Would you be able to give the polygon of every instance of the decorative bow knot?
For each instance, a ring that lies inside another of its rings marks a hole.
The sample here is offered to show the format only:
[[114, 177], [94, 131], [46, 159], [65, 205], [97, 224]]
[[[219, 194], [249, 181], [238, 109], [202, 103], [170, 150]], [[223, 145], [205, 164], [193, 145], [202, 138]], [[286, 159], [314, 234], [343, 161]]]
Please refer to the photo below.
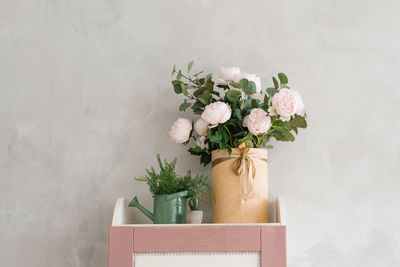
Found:
[[[218, 157], [213, 160], [213, 166], [214, 166], [221, 162], [234, 158], [236, 158], [232, 165], [234, 171], [240, 178], [241, 195], [242, 197], [241, 205], [242, 209], [243, 209], [246, 202], [251, 196], [253, 192], [253, 187], [254, 181], [256, 174], [256, 170], [254, 162], [254, 159], [258, 159], [263, 160], [267, 163], [267, 156], [266, 154], [250, 152], [250, 148], [247, 148], [244, 142], [239, 145], [240, 154], [231, 154], [230, 157]], [[246, 179], [245, 174], [247, 170], [248, 175]], [[246, 185], [246, 181], [247, 179], [247, 187]]]
[[[234, 165], [234, 170], [236, 174], [240, 177], [240, 181], [242, 198], [242, 204], [241, 202], [242, 209], [247, 200], [251, 195], [253, 191], [253, 184], [256, 173], [256, 171], [252, 157], [250, 153], [249, 154], [250, 149], [246, 147], [244, 142], [239, 145], [240, 157], [235, 160]], [[245, 176], [246, 171], [248, 172], [247, 187], [247, 191], [246, 193]]]

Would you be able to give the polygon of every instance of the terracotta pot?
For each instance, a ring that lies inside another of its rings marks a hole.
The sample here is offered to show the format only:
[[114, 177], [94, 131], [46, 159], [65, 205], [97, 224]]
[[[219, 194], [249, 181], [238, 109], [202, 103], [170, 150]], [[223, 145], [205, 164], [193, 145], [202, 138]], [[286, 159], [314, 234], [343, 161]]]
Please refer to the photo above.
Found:
[[186, 216], [186, 220], [188, 224], [201, 224], [202, 222], [203, 215], [203, 211], [201, 210], [189, 210], [191, 211], [187, 211]]

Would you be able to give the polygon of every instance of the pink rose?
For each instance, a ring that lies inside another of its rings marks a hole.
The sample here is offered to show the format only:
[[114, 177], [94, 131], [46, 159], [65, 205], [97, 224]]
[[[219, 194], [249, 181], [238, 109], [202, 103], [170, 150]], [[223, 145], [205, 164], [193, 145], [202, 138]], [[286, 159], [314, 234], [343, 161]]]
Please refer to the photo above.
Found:
[[[242, 73], [238, 73], [240, 74], [235, 75], [233, 82], [239, 83], [241, 79], [245, 79], [244, 78], [255, 83], [256, 87], [256, 93], [260, 93], [261, 91], [261, 86], [260, 77], [255, 74]], [[231, 89], [233, 89], [232, 87]]]
[[267, 111], [269, 111], [271, 115], [280, 115], [280, 119], [283, 121], [287, 121], [291, 119], [289, 118], [294, 115], [298, 109], [298, 96], [297, 96], [295, 91], [287, 89], [282, 89], [272, 97], [272, 107]]
[[228, 85], [228, 83], [233, 81], [235, 76], [235, 75], [240, 74], [240, 69], [237, 67], [227, 68], [221, 67], [221, 69], [218, 75], [218, 79], [217, 84], [224, 85]]
[[222, 102], [215, 102], [206, 106], [204, 111], [201, 115], [201, 118], [208, 123], [212, 125], [215, 125], [220, 123], [224, 123], [230, 119], [231, 115], [231, 110], [229, 106], [226, 103]]
[[209, 125], [206, 121], [201, 118], [200, 118], [195, 122], [194, 127], [194, 129], [196, 133], [200, 136], [204, 136], [207, 135], [208, 125]]
[[264, 110], [263, 110], [259, 108], [256, 108], [251, 110], [250, 114], [244, 118], [243, 125], [248, 128], [249, 132], [254, 135], [257, 135], [265, 133], [271, 128], [271, 119]]
[[183, 143], [189, 140], [190, 137], [190, 133], [192, 129], [192, 125], [191, 121], [188, 120], [183, 118], [178, 118], [174, 123], [171, 128], [169, 133], [173, 141], [174, 141], [178, 143]]

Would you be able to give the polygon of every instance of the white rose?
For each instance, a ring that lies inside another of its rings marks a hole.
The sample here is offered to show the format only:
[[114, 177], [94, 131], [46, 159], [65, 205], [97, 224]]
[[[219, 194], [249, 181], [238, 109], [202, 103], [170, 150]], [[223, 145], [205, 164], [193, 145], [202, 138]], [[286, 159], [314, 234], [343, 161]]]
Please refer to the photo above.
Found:
[[209, 125], [206, 121], [201, 118], [200, 118], [195, 122], [194, 127], [194, 129], [196, 133], [200, 136], [204, 136], [207, 135], [208, 125]]
[[171, 128], [169, 133], [173, 141], [174, 141], [178, 143], [183, 143], [188, 141], [190, 137], [190, 133], [192, 129], [192, 125], [191, 121], [188, 120], [183, 118], [178, 118], [174, 123]]
[[295, 112], [297, 115], [304, 116], [305, 112], [305, 108], [304, 104], [302, 100], [302, 98], [298, 92], [293, 90], [292, 90], [294, 95], [295, 95], [297, 107], [296, 112]]
[[233, 81], [235, 76], [235, 75], [240, 74], [240, 69], [237, 67], [227, 68], [221, 67], [221, 69], [218, 75], [218, 79], [217, 84], [224, 85], [228, 85], [228, 83]]
[[204, 111], [201, 115], [201, 118], [208, 123], [212, 125], [215, 125], [220, 123], [224, 123], [230, 119], [231, 115], [231, 109], [226, 103], [222, 102], [215, 102], [206, 106]]
[[241, 73], [240, 73], [236, 75], [235, 76], [233, 81], [236, 83], [239, 83], [241, 79], [246, 79], [255, 83], [256, 87], [256, 93], [260, 93], [261, 91], [261, 86], [260, 77], [255, 74]]

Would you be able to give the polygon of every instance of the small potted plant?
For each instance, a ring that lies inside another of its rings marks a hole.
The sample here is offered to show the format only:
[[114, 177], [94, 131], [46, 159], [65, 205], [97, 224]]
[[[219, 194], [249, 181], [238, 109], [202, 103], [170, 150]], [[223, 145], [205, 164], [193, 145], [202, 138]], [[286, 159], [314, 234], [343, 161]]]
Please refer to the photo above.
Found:
[[211, 192], [210, 188], [207, 182], [208, 178], [202, 175], [198, 175], [192, 178], [190, 169], [184, 177], [175, 173], [176, 158], [171, 163], [166, 160], [162, 162], [158, 153], [157, 156], [157, 160], [161, 171], [158, 174], [153, 167], [146, 169], [147, 175], [134, 179], [138, 181], [143, 181], [147, 183], [154, 199], [153, 204], [153, 213], [148, 210], [141, 205], [135, 196], [128, 206], [136, 207], [141, 211], [156, 224], [181, 224], [186, 223], [186, 211], [187, 199], [196, 195], [203, 194], [203, 192]]
[[207, 181], [207, 178], [201, 177], [196, 177], [190, 187], [190, 193], [191, 197], [189, 200], [189, 205], [190, 209], [186, 214], [186, 219], [187, 223], [192, 224], [201, 224], [203, 217], [203, 212], [200, 208], [200, 197], [207, 196], [211, 196], [212, 198], [212, 194], [211, 189]]
[[190, 211], [187, 212], [186, 217], [187, 223], [192, 224], [200, 224], [202, 223], [203, 215], [203, 211], [201, 210], [199, 210], [199, 199], [197, 196], [193, 196], [189, 201], [189, 203]]

